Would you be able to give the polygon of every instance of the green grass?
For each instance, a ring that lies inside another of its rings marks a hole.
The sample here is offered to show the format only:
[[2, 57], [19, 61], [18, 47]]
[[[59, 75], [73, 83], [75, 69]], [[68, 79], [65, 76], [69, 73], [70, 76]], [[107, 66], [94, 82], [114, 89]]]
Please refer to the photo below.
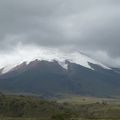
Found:
[[63, 97], [59, 98], [56, 98], [56, 99], [59, 103], [63, 103], [67, 102], [65, 103], [76, 104], [92, 104], [97, 102], [102, 103], [104, 101], [111, 104], [113, 103], [114, 104], [120, 104], [120, 98], [104, 98], [96, 97], [88, 96], [70, 95], [67, 94], [63, 95]]
[[66, 97], [58, 99], [55, 99], [58, 101], [51, 101], [43, 99], [37, 97], [25, 96], [5, 95], [1, 94], [0, 97], [0, 120], [120, 120], [120, 101], [119, 99], [107, 98], [86, 97], [78, 96], [70, 96], [66, 95]]
[[[8, 117], [10, 118], [0, 118], [0, 120], [51, 120], [53, 119], [45, 118], [19, 118], [15, 117], [17, 118], [10, 117], [12, 118]], [[76, 118], [73, 120], [92, 120], [90, 119], [80, 118]], [[99, 119], [102, 120], [104, 119]], [[67, 120], [67, 119], [66, 118], [66, 120]]]
[[0, 120], [51, 120], [47, 118], [19, 118], [15, 117], [17, 118], [13, 117], [15, 118], [11, 117], [6, 118], [8, 117], [4, 118], [6, 117], [2, 118], [0, 118]]

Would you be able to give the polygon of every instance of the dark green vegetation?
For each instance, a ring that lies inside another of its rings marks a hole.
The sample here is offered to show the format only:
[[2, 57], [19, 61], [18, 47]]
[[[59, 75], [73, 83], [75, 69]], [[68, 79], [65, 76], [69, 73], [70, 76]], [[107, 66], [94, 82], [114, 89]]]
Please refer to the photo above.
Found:
[[12, 70], [5, 74], [0, 76], [0, 90], [3, 91], [8, 91], [13, 93], [13, 92], [18, 94], [19, 92], [22, 93], [35, 94], [40, 95], [46, 97], [52, 97], [57, 96], [63, 94], [70, 94], [86, 96], [85, 95], [104, 97], [111, 97], [120, 96], [120, 73], [118, 69], [105, 69], [97, 65], [90, 63], [89, 62], [90, 65], [94, 70], [86, 68], [77, 64], [71, 63], [67, 61], [68, 66], [67, 70], [60, 66], [58, 62], [56, 61], [51, 62], [45, 61], [41, 61], [35, 60], [28, 64], [24, 63], [18, 66]]
[[[120, 120], [120, 106], [119, 101], [117, 104], [113, 102], [109, 102], [105, 101], [89, 103], [88, 101], [86, 104], [80, 103], [81, 104], [72, 103], [74, 104], [65, 102], [63, 103], [59, 103], [55, 101], [50, 101], [35, 97], [28, 96], [24, 96], [20, 95], [21, 96], [17, 96], [3, 95], [1, 92], [0, 97], [0, 120]], [[86, 99], [83, 99], [83, 101], [86, 101]]]

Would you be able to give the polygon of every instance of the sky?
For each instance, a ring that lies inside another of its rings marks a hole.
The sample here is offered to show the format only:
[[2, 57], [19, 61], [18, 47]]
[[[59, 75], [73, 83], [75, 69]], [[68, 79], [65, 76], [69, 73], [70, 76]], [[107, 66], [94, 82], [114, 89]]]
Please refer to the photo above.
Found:
[[[0, 55], [2, 59], [2, 63], [8, 61], [10, 57], [16, 59], [16, 55], [17, 53], [17, 58], [21, 56], [28, 58], [38, 51], [39, 47], [42, 52], [42, 48], [48, 50], [55, 50], [60, 51], [67, 54], [76, 52], [82, 52], [90, 57], [99, 61], [110, 67], [120, 67], [120, 0], [18, 0], [0, 0]], [[30, 50], [33, 51], [35, 52], [30, 52]]]

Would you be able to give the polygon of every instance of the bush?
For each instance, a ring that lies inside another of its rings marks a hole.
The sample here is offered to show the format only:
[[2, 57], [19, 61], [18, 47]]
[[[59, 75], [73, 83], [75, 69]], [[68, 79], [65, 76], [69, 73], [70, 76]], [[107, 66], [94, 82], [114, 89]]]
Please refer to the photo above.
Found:
[[50, 118], [53, 120], [70, 120], [72, 116], [71, 115], [70, 113], [61, 113], [54, 115]]

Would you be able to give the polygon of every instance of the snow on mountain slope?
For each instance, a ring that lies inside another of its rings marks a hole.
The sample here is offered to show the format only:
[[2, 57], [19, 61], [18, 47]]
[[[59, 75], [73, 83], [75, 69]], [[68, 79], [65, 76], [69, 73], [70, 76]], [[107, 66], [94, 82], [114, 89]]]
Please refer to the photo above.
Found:
[[[107, 67], [99, 62], [98, 62], [83, 54], [78, 52], [71, 53], [65, 52], [67, 53], [58, 50], [52, 49], [37, 48], [31, 47], [27, 47], [23, 48], [17, 48], [15, 51], [15, 52], [7, 54], [0, 54], [0, 58], [4, 58], [0, 60], [0, 67], [2, 70], [2, 74], [3, 74], [11, 70], [11, 69], [24, 62], [26, 62], [26, 64], [31, 63], [29, 62], [36, 60], [34, 59], [43, 60], [51, 61], [55, 60], [58, 61], [59, 64], [65, 69], [67, 69], [67, 65], [65, 61], [67, 60], [73, 63], [75, 63], [90, 69], [94, 70], [88, 63], [88, 62], [99, 65], [100, 66], [104, 68], [105, 69], [109, 69], [111, 68]], [[3, 68], [5, 69], [2, 69]]]

